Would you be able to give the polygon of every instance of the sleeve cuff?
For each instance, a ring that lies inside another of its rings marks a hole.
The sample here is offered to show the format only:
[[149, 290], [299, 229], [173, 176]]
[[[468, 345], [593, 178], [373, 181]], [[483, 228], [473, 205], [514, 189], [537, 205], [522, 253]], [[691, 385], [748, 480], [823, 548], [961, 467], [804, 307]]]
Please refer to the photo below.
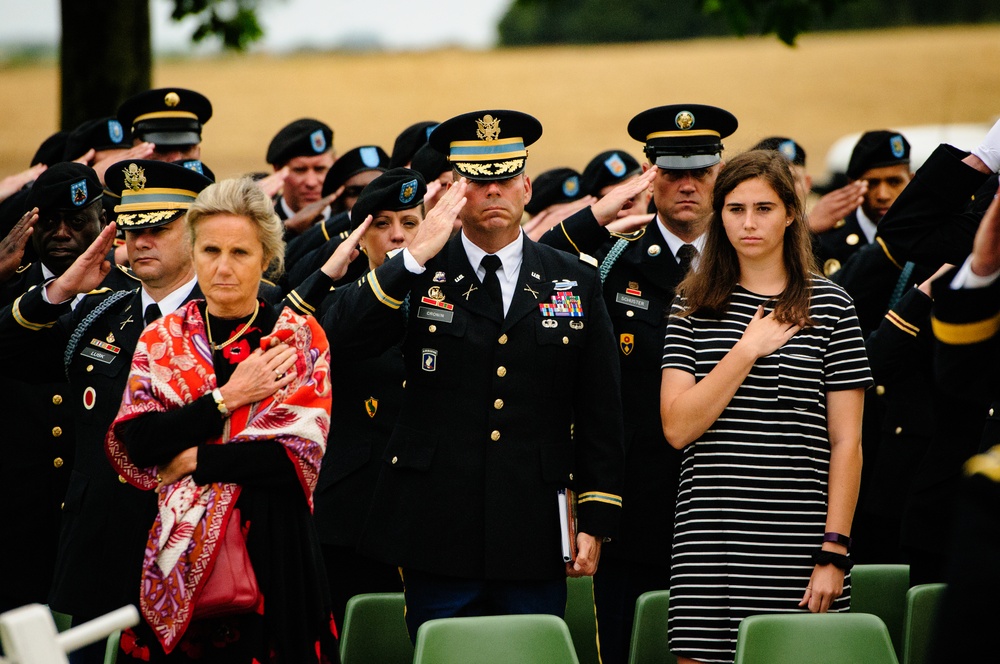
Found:
[[1000, 269], [988, 276], [981, 276], [974, 273], [971, 267], [972, 257], [970, 256], [965, 261], [951, 282], [951, 288], [956, 290], [961, 289], [974, 289], [987, 287], [995, 283], [1000, 274]]

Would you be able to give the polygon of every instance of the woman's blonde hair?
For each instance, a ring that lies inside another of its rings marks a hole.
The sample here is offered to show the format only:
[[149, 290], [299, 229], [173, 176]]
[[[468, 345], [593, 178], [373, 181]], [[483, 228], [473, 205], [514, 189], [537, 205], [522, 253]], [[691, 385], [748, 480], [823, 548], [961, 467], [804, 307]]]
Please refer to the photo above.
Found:
[[284, 226], [275, 212], [273, 202], [252, 179], [244, 177], [219, 181], [202, 190], [186, 214], [186, 222], [192, 245], [195, 241], [197, 224], [204, 219], [217, 215], [232, 215], [246, 218], [256, 227], [258, 238], [262, 246], [265, 263], [270, 266], [267, 271], [270, 276], [278, 276], [283, 272], [285, 244], [283, 238]]
[[698, 312], [719, 317], [727, 308], [740, 276], [740, 268], [736, 251], [727, 236], [722, 219], [725, 198], [742, 182], [757, 178], [762, 179], [774, 190], [792, 220], [783, 235], [783, 259], [788, 281], [783, 292], [775, 298], [774, 314], [777, 320], [789, 323], [812, 323], [808, 316], [812, 276], [817, 270], [805, 219], [803, 202], [799, 200], [787, 159], [777, 151], [753, 150], [739, 155], [724, 165], [716, 180], [713, 193], [713, 214], [706, 236], [706, 242], [697, 269], [689, 273], [676, 289], [686, 297], [687, 309], [683, 315]]

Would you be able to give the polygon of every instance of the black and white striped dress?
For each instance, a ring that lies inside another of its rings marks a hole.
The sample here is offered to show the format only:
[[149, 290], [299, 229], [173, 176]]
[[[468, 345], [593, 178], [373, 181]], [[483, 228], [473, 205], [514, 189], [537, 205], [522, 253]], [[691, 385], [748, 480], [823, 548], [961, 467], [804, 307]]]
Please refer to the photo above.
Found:
[[[810, 313], [815, 325], [797, 332], [779, 351], [758, 360], [718, 420], [697, 440], [684, 449], [675, 520], [670, 583], [669, 639], [672, 652], [704, 662], [733, 662], [738, 625], [746, 615], [797, 611], [813, 568], [810, 556], [820, 548], [826, 523], [829, 452], [825, 392], [868, 387], [872, 383], [862, 338], [852, 301], [840, 287], [818, 276], [813, 278]], [[697, 316], [682, 318], [672, 315], [668, 325], [662, 367], [687, 371], [701, 381], [737, 342], [760, 304], [770, 313], [769, 299], [737, 286], [728, 311], [719, 319]], [[848, 610], [850, 576], [846, 577], [844, 595], [833, 604], [832, 611]], [[683, 300], [676, 298], [673, 312], [682, 311]]]

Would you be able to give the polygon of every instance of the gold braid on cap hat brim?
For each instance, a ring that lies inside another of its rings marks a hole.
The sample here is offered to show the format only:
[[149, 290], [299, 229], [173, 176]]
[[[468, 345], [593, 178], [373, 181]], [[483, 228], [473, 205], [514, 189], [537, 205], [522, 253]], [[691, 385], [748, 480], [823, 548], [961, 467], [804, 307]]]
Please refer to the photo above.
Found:
[[524, 167], [525, 159], [521, 158], [495, 162], [453, 162], [454, 167], [461, 173], [472, 176], [493, 176], [509, 174], [512, 175]]

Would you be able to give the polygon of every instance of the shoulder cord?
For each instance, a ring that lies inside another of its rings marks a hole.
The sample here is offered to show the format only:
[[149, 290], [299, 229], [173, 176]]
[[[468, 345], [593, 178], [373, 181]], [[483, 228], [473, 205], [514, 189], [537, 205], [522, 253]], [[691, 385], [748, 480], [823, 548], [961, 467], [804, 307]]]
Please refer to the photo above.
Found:
[[600, 266], [599, 271], [601, 282], [604, 283], [608, 275], [614, 264], [629, 244], [629, 241], [624, 239], [618, 239], [605, 257]]
[[69, 368], [76, 350], [81, 339], [95, 320], [99, 317], [114, 304], [125, 297], [135, 294], [136, 290], [122, 290], [114, 293], [108, 297], [99, 304], [88, 314], [87, 314], [77, 326], [70, 337], [64, 353], [64, 368], [68, 380], [69, 378]]
[[908, 289], [909, 285], [915, 266], [915, 262], [909, 261], [905, 263], [890, 299], [888, 306], [889, 310], [893, 309]]

